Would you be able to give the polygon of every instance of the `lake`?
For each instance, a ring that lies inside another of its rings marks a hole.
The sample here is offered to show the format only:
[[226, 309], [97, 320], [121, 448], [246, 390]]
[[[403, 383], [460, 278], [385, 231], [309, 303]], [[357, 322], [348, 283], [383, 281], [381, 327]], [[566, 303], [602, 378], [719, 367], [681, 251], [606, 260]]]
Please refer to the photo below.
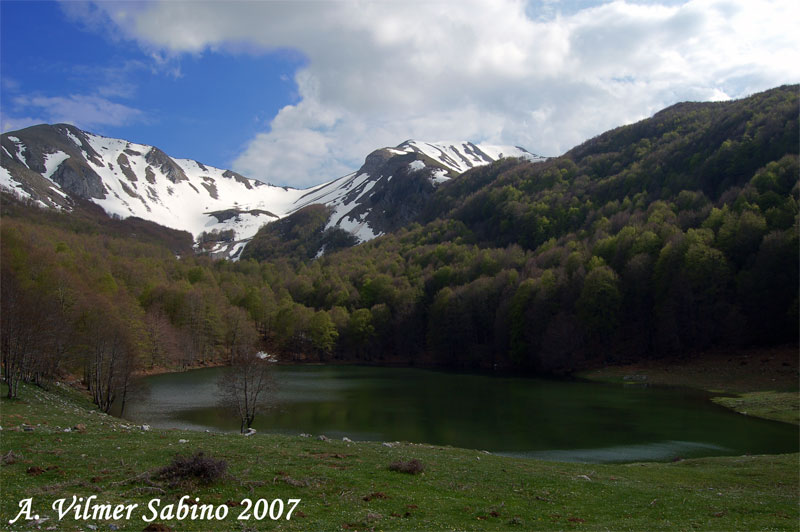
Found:
[[[613, 462], [672, 459], [720, 455], [769, 454], [798, 451], [799, 427], [740, 415], [710, 402], [707, 395], [696, 390], [464, 374], [420, 369], [349, 366], [308, 366], [275, 366], [275, 377], [278, 387], [273, 408], [257, 416], [253, 427], [260, 432], [290, 434], [306, 433], [337, 438], [374, 441], [405, 441], [477, 449], [505, 455], [562, 461]], [[216, 381], [225, 368], [211, 368], [145, 377], [147, 392], [130, 400], [124, 418], [156, 427], [238, 432], [239, 419], [218, 405]]]

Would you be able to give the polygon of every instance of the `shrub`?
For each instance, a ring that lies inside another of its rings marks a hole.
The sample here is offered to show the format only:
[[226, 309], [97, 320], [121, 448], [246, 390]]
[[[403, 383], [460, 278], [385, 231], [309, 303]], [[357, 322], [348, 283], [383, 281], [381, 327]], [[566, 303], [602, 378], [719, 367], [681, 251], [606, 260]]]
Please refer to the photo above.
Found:
[[224, 460], [218, 460], [205, 455], [202, 451], [198, 451], [191, 457], [176, 455], [170, 464], [159, 470], [157, 474], [158, 477], [170, 481], [174, 484], [180, 484], [195, 481], [205, 484], [210, 484], [218, 480], [225, 475], [227, 468], [227, 462]]
[[422, 463], [416, 459], [411, 460], [406, 462], [402, 461], [396, 461], [390, 464], [389, 470], [399, 472], [415, 475], [422, 472], [425, 469]]

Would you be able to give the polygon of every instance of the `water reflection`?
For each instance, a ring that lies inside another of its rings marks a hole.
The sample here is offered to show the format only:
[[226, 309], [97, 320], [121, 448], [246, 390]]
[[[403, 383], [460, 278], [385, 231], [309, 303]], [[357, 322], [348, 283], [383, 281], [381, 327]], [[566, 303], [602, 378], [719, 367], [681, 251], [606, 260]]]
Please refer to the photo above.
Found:
[[[325, 434], [330, 437], [348, 437], [354, 440], [409, 441], [487, 450], [498, 453], [544, 459], [599, 462], [672, 459], [680, 457], [791, 452], [798, 451], [798, 427], [739, 415], [711, 403], [703, 394], [689, 390], [616, 386], [591, 383], [469, 375], [412, 369], [341, 366], [276, 367], [276, 379], [279, 385], [274, 408], [256, 418], [254, 426], [259, 432]], [[231, 431], [239, 430], [238, 420], [219, 406], [215, 380], [223, 369], [216, 368], [148, 377], [149, 396], [130, 401], [125, 418], [157, 427]]]

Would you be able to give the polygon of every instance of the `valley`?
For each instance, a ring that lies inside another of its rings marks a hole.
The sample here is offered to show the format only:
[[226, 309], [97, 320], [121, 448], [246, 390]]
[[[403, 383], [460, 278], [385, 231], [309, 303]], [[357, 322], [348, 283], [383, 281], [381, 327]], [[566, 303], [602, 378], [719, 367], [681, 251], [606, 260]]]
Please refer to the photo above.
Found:
[[800, 531], [800, 64], [797, 0], [480, 0], [467, 2], [142, 0], [0, 1], [0, 532], [427, 531]]
[[[31, 128], [59, 150], [35, 147], [21, 131], [4, 136], [0, 274], [3, 371], [2, 448], [5, 517], [27, 493], [47, 506], [65, 491], [105, 493], [112, 503], [176, 497], [184, 491], [233, 509], [244, 496], [304, 499], [306, 506], [281, 528], [407, 529], [610, 528], [791, 528], [797, 520], [797, 457], [793, 425], [734, 415], [703, 400], [695, 410], [716, 412], [725, 428], [746, 427], [710, 445], [704, 435], [677, 440], [682, 427], [642, 442], [604, 441], [597, 449], [626, 448], [629, 464], [572, 464], [564, 453], [524, 459], [483, 453], [483, 440], [436, 439], [436, 430], [399, 434], [361, 435], [326, 427], [327, 440], [294, 435], [300, 426], [288, 423], [285, 434], [239, 435], [188, 431], [109, 417], [116, 404], [134, 410], [140, 374], [234, 364], [259, 351], [282, 363], [280, 372], [340, 371], [333, 383], [350, 381], [354, 371], [376, 372], [362, 407], [393, 386], [413, 381], [430, 369], [483, 374], [474, 379], [516, 378], [488, 401], [497, 405], [520, 398], [519, 424], [551, 415], [574, 399], [569, 390], [560, 395], [538, 379], [579, 377], [649, 386], [618, 401], [645, 401], [635, 427], [648, 428], [660, 406], [677, 400], [659, 384], [700, 388], [734, 411], [797, 423], [798, 87], [788, 85], [731, 102], [677, 104], [637, 123], [616, 128], [547, 161], [505, 156], [464, 171], [448, 150], [409, 142], [370, 154], [361, 170], [305, 191], [273, 187], [189, 161], [162, 157], [159, 151], [59, 126]], [[207, 483], [192, 477], [172, 484], [163, 469], [175, 470], [176, 455], [229, 471]], [[525, 441], [511, 452], [582, 450], [580, 433], [591, 417], [563, 427], [567, 444], [535, 448]], [[358, 420], [371, 412], [337, 404], [320, 404], [297, 417]], [[618, 422], [633, 411], [602, 407], [593, 387], [576, 412], [610, 411]], [[730, 448], [734, 456], [686, 458], [686, 443]], [[766, 455], [748, 456], [747, 433], [772, 434], [761, 426], [785, 434], [767, 438]], [[145, 207], [193, 226], [172, 229], [145, 218]], [[180, 414], [204, 431], [200, 418], [229, 416], [212, 408]], [[636, 454], [628, 450], [672, 440], [684, 443], [655, 454]], [[552, 404], [536, 400], [537, 390], [562, 400]], [[149, 379], [191, 378], [199, 373], [184, 372]], [[492, 424], [487, 419], [467, 431], [477, 434]], [[455, 411], [469, 400], [445, 403], [444, 410]], [[179, 220], [186, 197], [199, 197]], [[305, 393], [325, 391], [316, 380]], [[142, 529], [134, 520], [114, 525]], [[425, 405], [412, 418], [425, 418]]]

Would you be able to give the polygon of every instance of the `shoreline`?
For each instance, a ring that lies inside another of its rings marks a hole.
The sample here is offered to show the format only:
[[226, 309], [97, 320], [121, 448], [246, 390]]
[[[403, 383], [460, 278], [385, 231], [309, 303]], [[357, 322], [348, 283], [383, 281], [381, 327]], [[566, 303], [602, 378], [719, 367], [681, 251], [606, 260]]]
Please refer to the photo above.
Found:
[[172, 373], [181, 373], [197, 369], [224, 367], [228, 365], [226, 362], [212, 362], [208, 363], [189, 366], [182, 368], [161, 366], [157, 366], [147, 369], [139, 370], [133, 373], [133, 376], [137, 378]]
[[[800, 358], [796, 343], [778, 346], [743, 349], [714, 348], [692, 356], [644, 359], [634, 363], [611, 365], [600, 368], [577, 371], [570, 377], [590, 381], [612, 383], [643, 383], [660, 386], [686, 387], [709, 392], [711, 402], [745, 415], [800, 425]], [[504, 376], [505, 372], [463, 368], [450, 368], [420, 364], [406, 364], [395, 361], [384, 363], [364, 361], [338, 360], [326, 361], [289, 359], [276, 362], [280, 366], [331, 365], [407, 368], [448, 371]], [[209, 368], [225, 367], [228, 363], [220, 361], [194, 365], [182, 368], [158, 366], [134, 373], [137, 378]], [[552, 376], [526, 374], [525, 377], [540, 378], [552, 378]]]
[[685, 387], [702, 390], [709, 393], [712, 402], [745, 415], [793, 424], [800, 425], [800, 392], [798, 346], [793, 344], [765, 348], [741, 349], [714, 348], [702, 354], [702, 358], [690, 357], [644, 360], [636, 363], [608, 366], [576, 373], [576, 377], [592, 381], [612, 383], [644, 383], [661, 386]]
[[[204, 504], [226, 505], [234, 512], [228, 520], [199, 522], [170, 515], [158, 520], [162, 530], [232, 530], [243, 498], [273, 500], [301, 499], [296, 519], [281, 521], [281, 530], [510, 530], [559, 530], [583, 528], [597, 530], [710, 529], [785, 529], [798, 518], [797, 453], [693, 458], [674, 461], [607, 464], [546, 461], [487, 454], [479, 450], [403, 442], [388, 444], [267, 434], [257, 440], [238, 435], [139, 427], [97, 412], [85, 399], [60, 385], [50, 392], [24, 384], [22, 400], [1, 400], [3, 433], [0, 448], [4, 461], [0, 476], [6, 489], [0, 505], [2, 515], [14, 516], [20, 512], [19, 502], [34, 496], [34, 508], [41, 509], [42, 520], [67, 529], [105, 529], [112, 523], [101, 519], [84, 520], [68, 515], [63, 521], [49, 509], [59, 499], [102, 493], [104, 504], [146, 506], [154, 499], [173, 502], [188, 494]], [[229, 473], [210, 483], [186, 475], [182, 484], [160, 474], [182, 457], [202, 454], [208, 464], [224, 463]], [[111, 519], [116, 530], [143, 530], [142, 513], [130, 518]], [[419, 474], [407, 474], [394, 465], [419, 463]]]

